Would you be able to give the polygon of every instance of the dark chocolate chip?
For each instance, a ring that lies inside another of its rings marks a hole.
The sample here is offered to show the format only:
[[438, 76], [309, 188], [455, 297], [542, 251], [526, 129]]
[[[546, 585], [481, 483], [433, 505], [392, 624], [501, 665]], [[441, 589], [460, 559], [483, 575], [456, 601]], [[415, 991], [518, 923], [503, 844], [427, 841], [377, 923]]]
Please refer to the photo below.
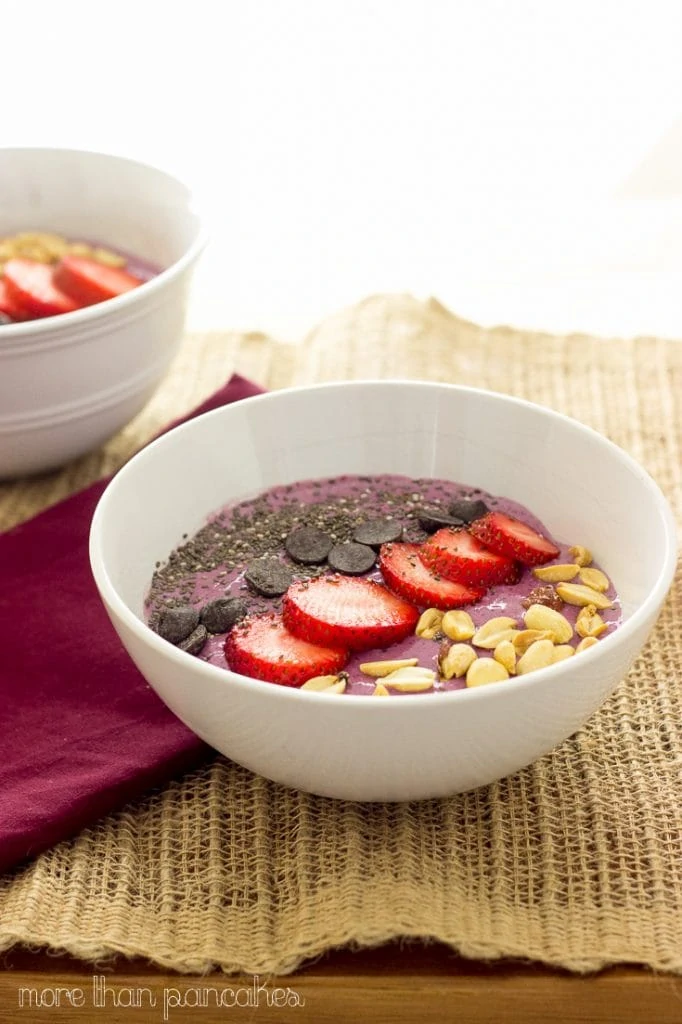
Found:
[[353, 538], [357, 543], [378, 549], [382, 544], [398, 541], [402, 535], [402, 522], [395, 519], [382, 518], [369, 520], [360, 524], [353, 533]]
[[333, 540], [328, 534], [314, 527], [304, 526], [292, 530], [285, 539], [285, 548], [290, 557], [295, 561], [302, 564], [321, 564], [326, 560], [333, 546]]
[[436, 509], [422, 509], [417, 512], [417, 517], [420, 527], [428, 533], [433, 533], [445, 527], [455, 527], [464, 525], [464, 521], [460, 518], [449, 515]]
[[157, 633], [164, 639], [174, 644], [178, 644], [188, 638], [198, 625], [199, 621], [199, 613], [189, 605], [181, 606], [163, 609], [160, 613], [156, 629]]
[[244, 577], [251, 588], [257, 593], [266, 597], [275, 597], [284, 594], [293, 581], [293, 576], [290, 570], [275, 557], [258, 559], [250, 563], [246, 569]]
[[417, 544], [421, 544], [427, 541], [429, 534], [414, 520], [404, 525], [401, 538], [404, 543]]
[[208, 639], [208, 632], [205, 626], [200, 623], [187, 638], [178, 645], [179, 649], [193, 655], [198, 655], [202, 650]]
[[230, 629], [247, 614], [248, 609], [245, 601], [239, 598], [229, 597], [216, 599], [206, 604], [201, 610], [200, 621], [210, 633], [218, 634], [226, 632]]
[[329, 565], [335, 570], [346, 575], [361, 575], [371, 570], [376, 563], [376, 552], [369, 546], [352, 541], [335, 545], [329, 554], [328, 559]]
[[458, 518], [466, 524], [470, 523], [488, 513], [488, 506], [481, 500], [459, 500], [452, 503], [449, 508], [449, 514]]

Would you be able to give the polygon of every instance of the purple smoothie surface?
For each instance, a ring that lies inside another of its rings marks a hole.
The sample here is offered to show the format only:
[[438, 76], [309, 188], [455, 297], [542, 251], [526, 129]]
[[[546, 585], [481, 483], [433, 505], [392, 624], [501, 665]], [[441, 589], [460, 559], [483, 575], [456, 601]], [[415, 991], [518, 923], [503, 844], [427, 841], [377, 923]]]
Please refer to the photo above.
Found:
[[[574, 562], [568, 548], [582, 542], [579, 536], [560, 541], [533, 513], [518, 502], [458, 483], [435, 479], [412, 479], [398, 475], [342, 476], [278, 486], [252, 498], [229, 504], [209, 517], [205, 526], [191, 538], [186, 537], [165, 563], [157, 565], [144, 609], [150, 626], [163, 606], [188, 603], [198, 609], [208, 602], [229, 595], [246, 600], [250, 614], [281, 611], [282, 598], [264, 598], [254, 594], [244, 579], [245, 567], [252, 558], [275, 553], [293, 572], [296, 580], [333, 573], [328, 566], [301, 566], [292, 561], [284, 551], [284, 540], [291, 529], [304, 525], [319, 526], [339, 541], [349, 539], [357, 524], [371, 518], [392, 517], [403, 523], [407, 540], [427, 539], [417, 524], [417, 512], [425, 508], [446, 510], [451, 503], [460, 499], [481, 500], [491, 509], [519, 519], [556, 544], [560, 553], [551, 563]], [[344, 670], [350, 675], [345, 693], [370, 695], [377, 681], [361, 674], [359, 664], [375, 660], [417, 658], [419, 665], [436, 670], [440, 641], [423, 639], [413, 635], [387, 648], [352, 653]], [[523, 627], [523, 601], [534, 588], [544, 585], [525, 567], [516, 583], [492, 587], [478, 603], [464, 606], [477, 628], [493, 616], [511, 616]], [[198, 657], [221, 668], [229, 668], [224, 652], [225, 634], [211, 635]], [[612, 584], [606, 594], [614, 606], [599, 613], [608, 627], [600, 640], [621, 625], [623, 611]], [[434, 692], [467, 688], [464, 679], [436, 680]], [[574, 625], [581, 608], [565, 603], [561, 613]], [[378, 567], [364, 577], [384, 582]], [[479, 654], [489, 657], [493, 652], [483, 649]], [[575, 647], [581, 638], [575, 635], [571, 642]]]

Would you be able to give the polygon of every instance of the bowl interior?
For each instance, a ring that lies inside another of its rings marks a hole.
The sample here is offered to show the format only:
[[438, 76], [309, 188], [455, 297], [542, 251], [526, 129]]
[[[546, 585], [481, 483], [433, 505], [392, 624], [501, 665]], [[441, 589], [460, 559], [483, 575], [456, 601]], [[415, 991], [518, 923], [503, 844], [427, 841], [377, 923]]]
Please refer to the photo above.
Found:
[[200, 218], [192, 211], [190, 191], [173, 177], [155, 168], [111, 155], [72, 150], [48, 149], [2, 149], [0, 153], [0, 234], [6, 235], [29, 230], [54, 232], [73, 239], [102, 242], [165, 268], [171, 265], [183, 256], [200, 234]]
[[360, 382], [285, 391], [250, 400], [208, 414], [165, 435], [134, 458], [117, 476], [102, 499], [93, 523], [92, 550], [96, 575], [101, 569], [130, 611], [140, 618], [155, 561], [163, 561], [185, 534], [191, 534], [204, 524], [207, 515], [227, 503], [277, 484], [347, 473], [393, 473], [416, 477], [444, 477], [518, 500], [539, 516], [556, 538], [589, 547], [615, 582], [627, 618], [640, 606], [660, 579], [670, 555], [671, 527], [666, 504], [648, 475], [620, 450], [585, 427], [542, 408], [499, 395], [452, 386], [402, 382]]

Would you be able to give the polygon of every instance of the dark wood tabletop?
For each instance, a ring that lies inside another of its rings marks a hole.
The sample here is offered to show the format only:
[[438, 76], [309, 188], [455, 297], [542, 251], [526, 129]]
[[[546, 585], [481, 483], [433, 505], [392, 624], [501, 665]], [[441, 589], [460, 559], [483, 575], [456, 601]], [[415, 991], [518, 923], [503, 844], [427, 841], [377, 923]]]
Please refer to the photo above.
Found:
[[617, 967], [586, 978], [532, 964], [506, 961], [486, 964], [458, 958], [445, 945], [395, 944], [368, 951], [335, 951], [285, 977], [233, 977], [218, 972], [203, 976], [168, 973], [136, 959], [91, 965], [68, 958], [21, 951], [10, 952], [0, 959], [0, 1022], [10, 1024], [36, 1024], [54, 1021], [80, 1021], [122, 1024], [163, 1021], [187, 1022], [268, 1021], [278, 1024], [344, 1022], [382, 1024], [427, 1024], [444, 1021], [471, 1024], [494, 1022], [605, 1024], [620, 1020], [638, 1024], [682, 1024], [682, 978], [631, 967]]

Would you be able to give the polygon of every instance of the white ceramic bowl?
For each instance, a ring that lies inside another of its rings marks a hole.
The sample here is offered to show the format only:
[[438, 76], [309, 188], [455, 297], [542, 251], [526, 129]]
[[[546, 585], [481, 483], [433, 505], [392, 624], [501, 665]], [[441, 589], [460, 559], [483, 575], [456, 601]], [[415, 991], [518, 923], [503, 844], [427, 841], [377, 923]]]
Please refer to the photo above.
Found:
[[37, 149], [0, 149], [0, 237], [28, 230], [55, 232], [70, 238], [92, 240], [121, 249], [164, 270], [146, 284], [117, 298], [64, 315], [0, 327], [0, 478], [51, 469], [98, 446], [124, 425], [143, 407], [165, 374], [181, 340], [191, 272], [205, 242], [200, 218], [193, 208], [191, 193], [181, 181], [158, 169], [119, 157], [80, 150]]
[[[672, 579], [676, 557], [675, 527], [671, 511], [655, 483], [627, 454], [593, 431], [548, 409], [497, 394], [446, 385], [395, 381], [344, 383], [276, 392], [212, 412], [170, 432], [135, 456], [109, 484], [93, 517], [90, 551], [93, 574], [109, 615], [133, 661], [166, 704], [197, 734], [232, 759], [271, 779], [307, 791], [340, 798], [395, 801], [440, 796], [486, 784], [528, 764], [579, 729], [623, 677], [650, 632]], [[548, 669], [477, 689], [377, 700], [366, 696], [322, 695], [252, 680], [200, 661], [166, 643], [143, 623], [143, 602], [156, 561], [165, 559], [184, 534], [201, 528], [207, 515], [227, 503], [276, 484], [345, 473], [396, 473], [416, 477], [445, 477], [519, 500], [540, 517], [556, 537], [589, 546], [617, 585], [627, 622], [595, 647]]]

